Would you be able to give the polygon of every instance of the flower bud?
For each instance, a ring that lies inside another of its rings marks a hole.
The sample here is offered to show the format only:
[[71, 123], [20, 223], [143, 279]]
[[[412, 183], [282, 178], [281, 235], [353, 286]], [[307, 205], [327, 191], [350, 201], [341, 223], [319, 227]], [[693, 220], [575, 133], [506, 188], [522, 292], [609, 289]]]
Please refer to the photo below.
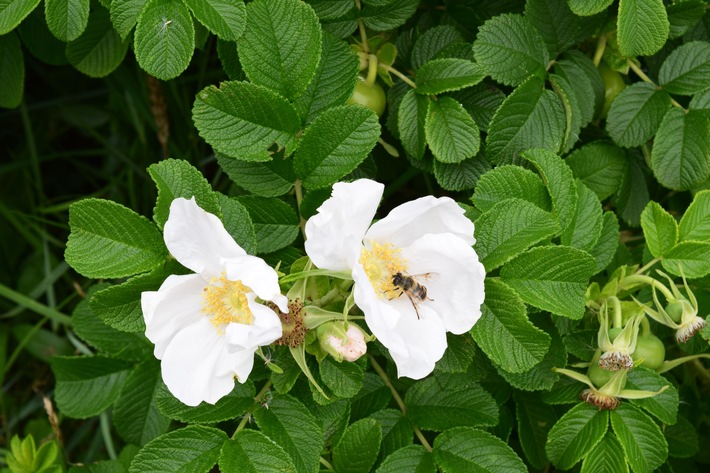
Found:
[[365, 354], [367, 350], [365, 333], [356, 325], [352, 323], [338, 322], [331, 322], [318, 327], [318, 337], [322, 349], [339, 361], [355, 361]]

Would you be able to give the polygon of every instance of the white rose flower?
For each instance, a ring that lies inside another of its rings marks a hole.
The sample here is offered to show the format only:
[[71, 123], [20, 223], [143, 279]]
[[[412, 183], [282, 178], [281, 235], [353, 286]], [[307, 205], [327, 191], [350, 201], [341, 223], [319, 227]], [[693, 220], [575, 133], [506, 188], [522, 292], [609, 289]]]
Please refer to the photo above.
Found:
[[334, 185], [332, 195], [306, 223], [306, 252], [317, 267], [335, 271], [350, 271], [354, 281], [354, 300], [363, 312], [370, 330], [389, 351], [397, 366], [398, 375], [418, 379], [429, 375], [447, 348], [446, 332], [461, 334], [469, 331], [480, 317], [484, 294], [485, 270], [472, 246], [475, 242], [473, 223], [465, 217], [462, 209], [450, 198], [423, 197], [396, 207], [386, 217], [371, 225], [384, 189], [382, 184], [366, 179]]
[[172, 394], [186, 405], [195, 406], [203, 401], [213, 404], [233, 390], [235, 377], [241, 383], [245, 382], [253, 367], [254, 354], [259, 346], [268, 345], [282, 336], [281, 321], [274, 311], [257, 300], [274, 302], [282, 312], [287, 311], [287, 298], [280, 293], [277, 273], [260, 258], [248, 255], [232, 238], [217, 217], [200, 208], [193, 198], [189, 200], [182, 198], [175, 199], [171, 204], [169, 217], [164, 227], [164, 239], [168, 249], [175, 259], [196, 274], [169, 276], [157, 291], [142, 292], [141, 304], [146, 326], [146, 335], [155, 345], [154, 354], [160, 360], [163, 380]]

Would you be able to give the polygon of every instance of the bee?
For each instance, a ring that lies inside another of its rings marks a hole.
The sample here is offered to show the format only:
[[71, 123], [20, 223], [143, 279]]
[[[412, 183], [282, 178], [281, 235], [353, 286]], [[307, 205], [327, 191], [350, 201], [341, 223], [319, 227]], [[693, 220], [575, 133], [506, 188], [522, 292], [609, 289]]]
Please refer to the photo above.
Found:
[[427, 273], [419, 275], [409, 275], [399, 272], [392, 276], [392, 284], [402, 292], [396, 297], [400, 297], [402, 294], [406, 294], [413, 306], [417, 315], [418, 319], [422, 319], [419, 312], [419, 303], [428, 300], [434, 300], [428, 297], [427, 288], [417, 280], [418, 278], [425, 279], [432, 279], [437, 273]]

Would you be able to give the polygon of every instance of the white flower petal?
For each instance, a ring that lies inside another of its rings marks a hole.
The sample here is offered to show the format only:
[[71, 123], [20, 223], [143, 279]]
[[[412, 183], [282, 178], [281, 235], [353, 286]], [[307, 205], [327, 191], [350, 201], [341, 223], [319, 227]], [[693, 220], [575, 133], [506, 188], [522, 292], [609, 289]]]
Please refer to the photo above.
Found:
[[228, 324], [225, 330], [225, 335], [230, 353], [237, 353], [243, 351], [251, 351], [252, 356], [257, 347], [271, 344], [282, 336], [282, 327], [280, 319], [273, 310], [261, 304], [255, 302], [253, 292], [247, 295], [250, 308], [254, 317], [254, 321], [252, 325], [234, 323]]
[[382, 326], [387, 330], [392, 330], [397, 324], [402, 315], [392, 304], [385, 304], [380, 300], [367, 276], [364, 271], [363, 267], [358, 262], [353, 269], [352, 274], [354, 282], [353, 294], [356, 305], [362, 310], [365, 315], [367, 320], [368, 315], [378, 321], [378, 326]]
[[307, 221], [305, 229], [307, 238], [305, 244], [306, 253], [317, 267], [337, 271], [344, 271], [352, 269], [355, 263], [359, 259], [363, 237], [371, 223], [383, 193], [384, 185], [371, 180], [362, 179], [349, 183], [335, 183], [332, 194], [319, 208], [317, 213]]
[[406, 247], [422, 236], [431, 233], [438, 234], [451, 233], [461, 238], [471, 246], [475, 243], [474, 232], [474, 225], [469, 219], [465, 217], [463, 209], [454, 201], [447, 197], [435, 198], [431, 196], [427, 196], [405, 203], [396, 207], [385, 217], [372, 225], [365, 235], [365, 240], [370, 240], [382, 243], [388, 242], [397, 247]]
[[154, 355], [161, 360], [165, 351], [172, 340], [181, 330], [202, 318], [206, 318], [202, 313], [202, 292], [206, 285], [205, 281], [200, 275], [192, 274], [188, 275], [172, 275], [168, 277], [157, 291], [146, 291], [141, 294], [141, 304], [146, 324], [146, 337], [155, 344]]
[[235, 371], [227, 366], [236, 365], [239, 358], [228, 354], [224, 337], [219, 335], [215, 327], [205, 318], [201, 318], [193, 324], [184, 328], [175, 336], [165, 352], [161, 365], [163, 380], [172, 394], [183, 403], [189, 406], [195, 406], [204, 401], [213, 404], [234, 389], [234, 379]]
[[288, 311], [287, 305], [288, 301], [281, 293], [276, 271], [267, 264], [260, 258], [248, 255], [246, 255], [233, 259], [224, 261], [227, 279], [234, 281], [241, 281], [244, 285], [248, 287], [262, 300], [275, 302], [283, 313]]
[[[408, 247], [402, 249], [402, 254], [408, 263], [408, 273], [426, 287], [428, 299], [420, 303], [420, 305], [432, 308], [444, 322], [446, 330], [455, 334], [465, 333], [477, 322], [481, 315], [481, 306], [484, 300], [484, 286], [485, 270], [474, 250], [466, 242], [451, 234], [430, 234], [422, 237]], [[421, 277], [417, 279], [415, 275], [433, 273], [431, 280]]]
[[175, 199], [171, 204], [169, 217], [164, 226], [164, 237], [167, 248], [179, 263], [195, 272], [210, 278], [219, 276], [222, 271], [221, 260], [235, 258], [246, 254], [244, 250], [238, 245], [225, 229], [219, 218], [205, 211], [198, 206], [193, 196], [190, 200], [182, 198]]

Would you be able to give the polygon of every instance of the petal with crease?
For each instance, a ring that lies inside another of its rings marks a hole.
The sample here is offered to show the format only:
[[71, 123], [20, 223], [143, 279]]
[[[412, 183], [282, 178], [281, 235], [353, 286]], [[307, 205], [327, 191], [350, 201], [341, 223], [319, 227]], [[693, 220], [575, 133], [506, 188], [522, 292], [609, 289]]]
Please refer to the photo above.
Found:
[[267, 264], [261, 258], [247, 255], [225, 261], [226, 274], [228, 279], [232, 281], [240, 281], [246, 286], [250, 288], [257, 296], [263, 300], [274, 302], [284, 313], [288, 310], [286, 297], [281, 294], [277, 273]]
[[218, 217], [205, 211], [198, 206], [194, 198], [189, 199], [177, 198], [171, 204], [169, 217], [164, 226], [164, 237], [167, 248], [177, 261], [186, 267], [197, 273], [202, 274], [209, 279], [220, 275], [223, 269], [220, 260], [234, 258], [247, 254], [244, 250], [236, 243], [226, 230]]
[[337, 271], [350, 271], [359, 258], [361, 250], [363, 237], [371, 223], [383, 193], [384, 185], [371, 180], [362, 179], [349, 183], [335, 183], [332, 194], [318, 209], [318, 213], [307, 221], [305, 228], [307, 238], [305, 244], [306, 252], [315, 265], [320, 268]]

